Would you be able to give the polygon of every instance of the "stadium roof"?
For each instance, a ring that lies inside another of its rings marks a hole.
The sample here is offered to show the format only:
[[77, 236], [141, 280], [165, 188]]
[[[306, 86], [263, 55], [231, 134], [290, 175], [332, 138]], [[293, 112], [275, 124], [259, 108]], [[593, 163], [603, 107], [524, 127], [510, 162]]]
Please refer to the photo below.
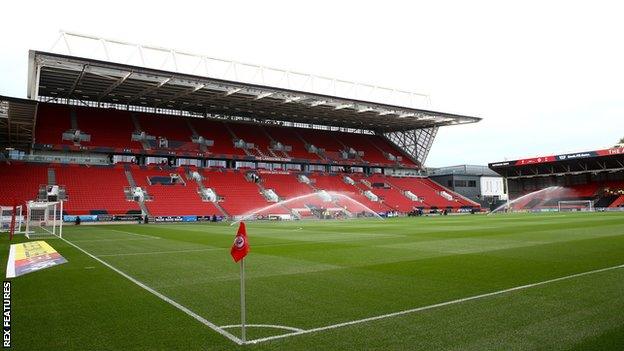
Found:
[[165, 113], [181, 111], [199, 115], [238, 116], [266, 120], [274, 120], [388, 132], [418, 129], [479, 122], [480, 118], [334, 96], [258, 84], [254, 84], [112, 62], [55, 53], [31, 51], [29, 57], [29, 70], [28, 95], [30, 99], [60, 98], [143, 107]]
[[28, 147], [32, 142], [36, 111], [37, 109], [37, 102], [32, 100], [0, 96], [0, 147], [7, 148], [18, 148], [23, 149]]
[[490, 163], [489, 168], [505, 177], [512, 178], [528, 178], [540, 176], [546, 176], [570, 174], [578, 174], [602, 172], [620, 172], [624, 170], [624, 147], [620, 146], [617, 146], [607, 149], [596, 150], [554, 155], [543, 156], [517, 160]]

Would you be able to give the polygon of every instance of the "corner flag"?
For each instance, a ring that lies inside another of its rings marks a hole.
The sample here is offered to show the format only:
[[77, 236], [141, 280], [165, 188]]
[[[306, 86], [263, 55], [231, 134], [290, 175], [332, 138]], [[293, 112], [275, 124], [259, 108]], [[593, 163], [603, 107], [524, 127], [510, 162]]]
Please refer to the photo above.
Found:
[[241, 338], [244, 344], [246, 340], [246, 322], [245, 299], [245, 270], [244, 259], [249, 251], [249, 244], [247, 238], [246, 227], [244, 222], [240, 222], [237, 234], [231, 249], [230, 253], [235, 262], [240, 262], [240, 279], [241, 301]]
[[231, 249], [231, 255], [235, 262], [239, 262], [241, 260], [246, 256], [249, 251], [249, 246], [247, 238], [246, 227], [244, 222], [240, 222], [237, 234]]

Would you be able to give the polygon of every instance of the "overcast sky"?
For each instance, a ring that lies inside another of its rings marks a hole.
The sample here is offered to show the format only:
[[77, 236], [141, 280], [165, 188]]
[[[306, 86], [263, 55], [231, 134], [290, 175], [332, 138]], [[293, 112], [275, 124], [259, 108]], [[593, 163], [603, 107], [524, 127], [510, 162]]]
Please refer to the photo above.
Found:
[[214, 57], [246, 62], [431, 94], [431, 109], [481, 117], [483, 121], [472, 125], [441, 128], [427, 162], [428, 167], [461, 164], [486, 164], [494, 161], [604, 148], [614, 145], [624, 134], [624, 6], [617, 2], [529, 1], [352, 1], [220, 1], [178, 1], [136, 3], [131, 1], [108, 0], [93, 6], [84, 1], [58, 1], [5, 1], [2, 6], [0, 53], [0, 95], [26, 97], [28, 49], [50, 50], [60, 29], [189, 51]]

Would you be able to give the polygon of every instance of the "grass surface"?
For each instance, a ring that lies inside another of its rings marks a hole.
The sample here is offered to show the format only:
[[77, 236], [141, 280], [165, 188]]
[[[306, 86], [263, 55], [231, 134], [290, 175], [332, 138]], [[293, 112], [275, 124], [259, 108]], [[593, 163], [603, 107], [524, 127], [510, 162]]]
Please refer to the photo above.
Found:
[[[247, 322], [311, 329], [376, 316], [624, 264], [624, 214], [591, 213], [583, 214], [460, 216], [351, 221], [247, 223], [251, 250], [247, 261]], [[624, 342], [624, 267], [423, 311], [241, 347], [63, 241], [54, 239], [47, 241], [70, 262], [13, 279], [13, 347], [17, 350], [214, 350], [225, 349], [272, 350], [370, 350], [441, 349], [474, 350], [496, 349], [623, 350]], [[225, 224], [204, 224], [65, 226], [64, 238], [219, 326], [239, 324], [239, 268], [230, 258], [229, 251], [236, 229]], [[248, 328], [248, 340], [288, 332], [269, 328]], [[0, 248], [5, 263], [9, 242], [3, 235]], [[237, 328], [227, 330], [239, 336]]]

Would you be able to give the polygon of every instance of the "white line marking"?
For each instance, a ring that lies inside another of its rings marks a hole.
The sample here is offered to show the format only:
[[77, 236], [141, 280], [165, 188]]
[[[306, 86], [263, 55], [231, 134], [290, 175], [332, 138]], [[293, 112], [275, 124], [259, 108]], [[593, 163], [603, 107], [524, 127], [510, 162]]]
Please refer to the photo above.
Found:
[[110, 231], [122, 233], [132, 235], [148, 238], [155, 239], [160, 239], [160, 237], [153, 236], [149, 235], [140, 234], [132, 232], [124, 231], [113, 229], [109, 229]]
[[224, 248], [207, 248], [203, 249], [199, 249], [179, 250], [164, 251], [142, 252], [128, 253], [110, 254], [106, 254], [98, 255], [98, 257], [108, 257], [127, 256], [144, 255], [167, 254], [180, 253], [193, 252], [214, 251], [218, 251], [227, 250]]
[[128, 241], [149, 240], [151, 240], [162, 239], [158, 237], [148, 237], [146, 238], [128, 238], [108, 239], [92, 239], [78, 240], [74, 240], [74, 242], [103, 242]]
[[458, 299], [431, 305], [416, 308], [377, 316], [330, 325], [311, 329], [303, 330], [291, 333], [261, 338], [247, 341], [246, 344], [254, 344], [303, 334], [307, 334], [339, 328], [352, 325], [374, 321], [413, 313], [446, 306], [484, 298], [507, 293], [561, 281], [588, 275], [617, 269], [624, 268], [624, 264], [622, 265], [609, 267], [570, 275], [530, 284], [515, 287], [498, 291]]
[[[276, 325], [264, 324], [246, 324], [246, 328], [247, 327], [266, 328], [281, 329], [297, 332], [305, 331], [303, 329], [292, 327]], [[225, 329], [238, 328], [242, 326], [239, 324], [233, 324], [235, 325], [230, 325], [222, 326], [219, 328]]]
[[[170, 254], [190, 252], [202, 252], [226, 250], [230, 250], [230, 247], [220, 248], [214, 247], [212, 248], [199, 249], [177, 250], [164, 251], [142, 252], [128, 253], [110, 254], [106, 254], [98, 255], [98, 257], [105, 257], [128, 256], [142, 255], [163, 254]], [[270, 244], [258, 245], [254, 245], [254, 248], [265, 247], [297, 246], [324, 243], [345, 242], [345, 240], [338, 240], [334, 241], [301, 241], [285, 243]], [[108, 240], [112, 241], [121, 240], [144, 240], [142, 239], [94, 239], [92, 240], [74, 240], [74, 242], [106, 241]], [[152, 237], [152, 239], [160, 239], [160, 237]]]
[[60, 238], [64, 241], [93, 259], [97, 261], [144, 289], [166, 302], [177, 308], [213, 330], [239, 345], [243, 344], [242, 340], [211, 322], [202, 317], [191, 310], [163, 294], [157, 291], [129, 275], [90, 253], [64, 238]]

